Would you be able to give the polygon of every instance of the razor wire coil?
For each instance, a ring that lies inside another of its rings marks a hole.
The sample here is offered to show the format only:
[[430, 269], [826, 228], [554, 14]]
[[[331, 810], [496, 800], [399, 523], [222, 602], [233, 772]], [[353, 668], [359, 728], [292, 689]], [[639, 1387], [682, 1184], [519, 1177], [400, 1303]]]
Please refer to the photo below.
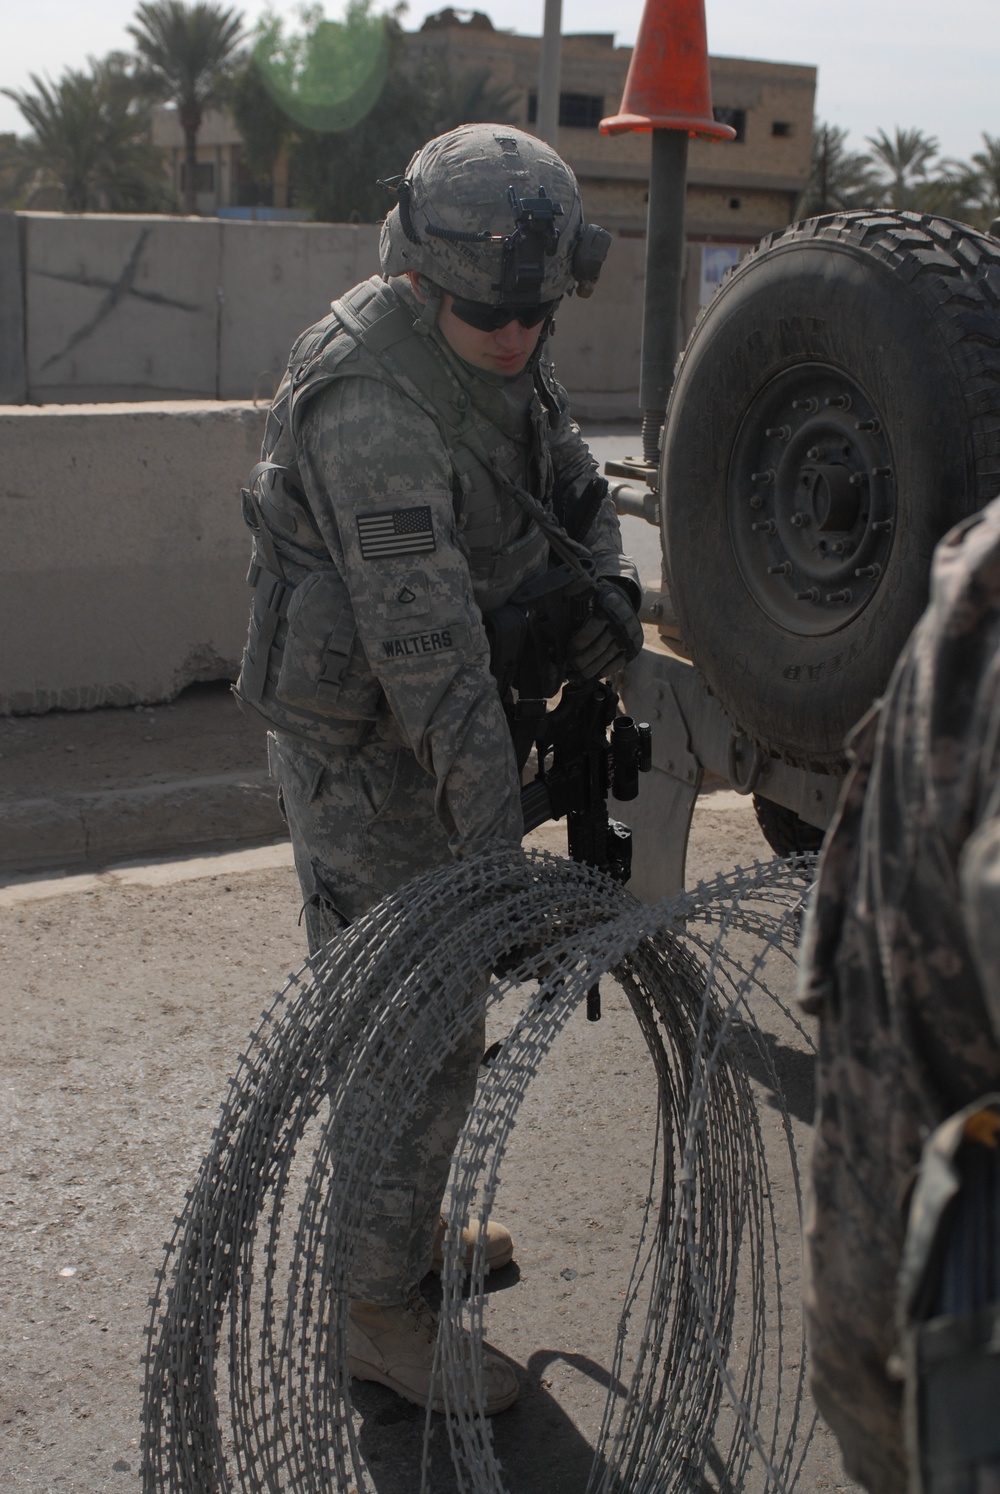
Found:
[[[485, 1005], [528, 992], [478, 1091], [452, 1166], [436, 1366], [457, 1488], [475, 1494], [507, 1491], [482, 1405], [483, 1259], [478, 1251], [467, 1298], [459, 1242], [459, 1222], [488, 1217], [517, 1113], [559, 1033], [599, 977], [613, 971], [631, 1006], [656, 1071], [658, 1113], [649, 1189], [610, 1366], [612, 1388], [627, 1373], [628, 1395], [608, 1394], [586, 1494], [681, 1494], [710, 1472], [717, 1486], [783, 1494], [794, 1487], [811, 1431], [802, 1424], [805, 1354], [799, 1317], [781, 1302], [783, 1260], [798, 1245], [779, 1238], [759, 1109], [739, 1049], [748, 1042], [771, 1078], [798, 1200], [795, 1142], [772, 1055], [750, 1000], [772, 1000], [808, 1043], [803, 1026], [776, 989], [776, 973], [793, 961], [805, 888], [804, 862], [760, 864], [710, 881], [650, 909], [598, 872], [544, 852], [492, 851], [429, 874], [373, 908], [292, 976], [261, 1019], [223, 1101], [213, 1142], [176, 1224], [151, 1302], [143, 1416], [143, 1478], [145, 1491], [374, 1491], [356, 1435], [347, 1367], [348, 1277], [382, 1158], [424, 1092], [432, 1067], [470, 1032]], [[421, 1494], [430, 1494], [430, 1411], [425, 1423]], [[784, 1369], [786, 1318], [798, 1336], [796, 1369]], [[742, 1340], [739, 1364], [732, 1354], [737, 1323]]]

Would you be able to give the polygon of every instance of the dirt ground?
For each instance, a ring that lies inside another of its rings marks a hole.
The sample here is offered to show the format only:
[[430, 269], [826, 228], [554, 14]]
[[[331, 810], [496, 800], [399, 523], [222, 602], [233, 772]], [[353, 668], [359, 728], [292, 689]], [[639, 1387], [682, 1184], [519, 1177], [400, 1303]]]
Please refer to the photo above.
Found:
[[[287, 844], [257, 850], [0, 887], [2, 1107], [6, 1144], [2, 1179], [4, 1292], [0, 1301], [0, 1489], [93, 1493], [139, 1489], [138, 1423], [147, 1301], [175, 1215], [208, 1143], [220, 1098], [256, 1017], [303, 955], [298, 896]], [[544, 1066], [519, 1124], [496, 1211], [515, 1231], [518, 1263], [492, 1282], [487, 1335], [521, 1366], [522, 1398], [494, 1427], [511, 1490], [524, 1494], [582, 1491], [607, 1381], [614, 1327], [630, 1261], [628, 1241], [647, 1184], [654, 1104], [649, 1061], [623, 998], [610, 992], [601, 1025], [573, 1020]], [[414, 1494], [423, 1416], [380, 1387], [362, 1387], [358, 1396], [362, 1443], [381, 1494]], [[747, 801], [725, 791], [702, 796], [695, 818], [689, 871], [694, 878], [769, 855]], [[819, 1430], [799, 1489], [849, 1489], [834, 1443]], [[800, 1143], [808, 1141], [811, 1078], [805, 1054], [788, 1049], [789, 1098]], [[787, 1196], [782, 1228], [793, 1238], [797, 1223]], [[546, 827], [535, 839], [558, 847], [559, 827]]]

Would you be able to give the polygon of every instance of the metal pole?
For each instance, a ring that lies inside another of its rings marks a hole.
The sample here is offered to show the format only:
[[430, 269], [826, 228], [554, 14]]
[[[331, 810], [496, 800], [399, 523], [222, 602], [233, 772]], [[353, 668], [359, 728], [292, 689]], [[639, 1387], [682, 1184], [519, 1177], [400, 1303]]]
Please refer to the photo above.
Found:
[[561, 16], [562, 0], [545, 0], [543, 33], [540, 60], [536, 117], [536, 134], [554, 149], [558, 148], [558, 133], [561, 61]]
[[647, 223], [646, 270], [640, 380], [640, 407], [643, 413], [643, 436], [644, 460], [651, 465], [659, 464], [659, 435], [672, 383], [677, 352], [681, 288], [684, 273], [686, 177], [688, 133], [683, 129], [653, 128]]

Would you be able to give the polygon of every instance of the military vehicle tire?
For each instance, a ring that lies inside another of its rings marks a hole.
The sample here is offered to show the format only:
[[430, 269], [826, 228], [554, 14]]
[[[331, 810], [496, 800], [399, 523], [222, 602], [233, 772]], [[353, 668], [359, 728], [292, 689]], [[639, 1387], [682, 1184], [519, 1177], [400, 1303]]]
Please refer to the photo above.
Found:
[[817, 217], [770, 236], [732, 271], [702, 314], [679, 364], [667, 416], [661, 477], [665, 553], [683, 642], [737, 729], [777, 757], [822, 771], [842, 762], [844, 736], [887, 683], [894, 662], [926, 602], [931, 552], [944, 531], [1000, 493], [1000, 243], [964, 225], [928, 215], [867, 212]]
[[753, 794], [753, 806], [760, 829], [771, 849], [781, 858], [818, 852], [824, 838], [824, 831], [804, 820], [793, 810], [757, 794]]

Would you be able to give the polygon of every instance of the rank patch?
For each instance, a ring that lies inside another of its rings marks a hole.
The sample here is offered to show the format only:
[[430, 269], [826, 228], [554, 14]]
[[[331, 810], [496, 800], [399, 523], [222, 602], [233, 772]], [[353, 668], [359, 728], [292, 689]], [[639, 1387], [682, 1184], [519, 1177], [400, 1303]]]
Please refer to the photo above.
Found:
[[383, 614], [388, 620], [402, 622], [404, 628], [420, 627], [418, 619], [427, 615], [430, 609], [429, 586], [428, 578], [425, 572], [416, 569], [401, 577], [395, 576], [383, 587]]
[[431, 509], [426, 505], [360, 515], [356, 519], [361, 546], [362, 555], [365, 559], [374, 560], [401, 555], [434, 551], [436, 547], [433, 531]]

